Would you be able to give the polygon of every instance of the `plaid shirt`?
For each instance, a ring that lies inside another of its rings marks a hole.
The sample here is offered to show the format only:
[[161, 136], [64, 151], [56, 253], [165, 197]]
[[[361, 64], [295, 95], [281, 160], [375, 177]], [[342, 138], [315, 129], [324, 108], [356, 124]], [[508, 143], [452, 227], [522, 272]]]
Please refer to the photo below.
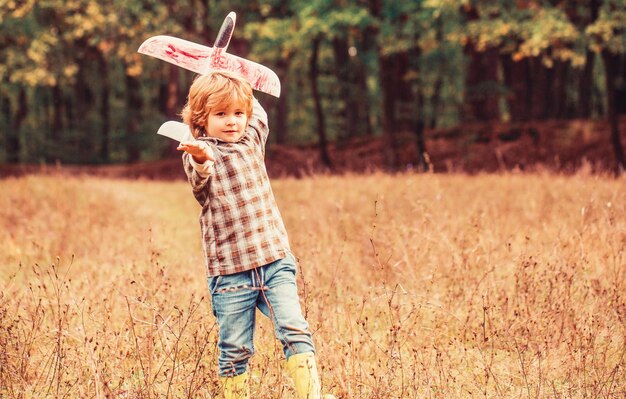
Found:
[[255, 98], [252, 114], [248, 122], [248, 126], [242, 138], [236, 143], [223, 142], [213, 137], [201, 137], [197, 139], [208, 143], [214, 152], [215, 161], [208, 173], [199, 173], [189, 154], [183, 153], [183, 164], [194, 195], [202, 207], [200, 218], [204, 253], [209, 277], [236, 273], [259, 267], [285, 257], [289, 247], [288, 237], [271, 188], [264, 161], [265, 145], [269, 132], [266, 113]]

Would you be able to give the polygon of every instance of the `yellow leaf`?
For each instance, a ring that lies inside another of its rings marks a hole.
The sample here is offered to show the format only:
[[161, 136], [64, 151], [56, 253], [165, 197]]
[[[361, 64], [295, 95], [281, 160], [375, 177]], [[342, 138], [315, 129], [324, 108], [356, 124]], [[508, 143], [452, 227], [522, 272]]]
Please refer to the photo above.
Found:
[[140, 63], [133, 63], [127, 67], [126, 71], [129, 76], [136, 77], [142, 74], [142, 67]]
[[66, 66], [63, 68], [63, 75], [66, 77], [72, 77], [76, 74], [78, 70], [78, 66], [75, 64], [71, 64]]

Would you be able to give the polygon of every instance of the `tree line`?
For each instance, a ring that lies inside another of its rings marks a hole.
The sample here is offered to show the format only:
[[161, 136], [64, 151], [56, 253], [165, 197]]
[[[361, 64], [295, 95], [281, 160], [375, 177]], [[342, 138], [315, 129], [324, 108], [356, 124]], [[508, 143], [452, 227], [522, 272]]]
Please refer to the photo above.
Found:
[[0, 144], [0, 162], [114, 163], [156, 159], [172, 152], [172, 144], [153, 135], [161, 122], [177, 118], [194, 74], [135, 52], [141, 43], [150, 36], [164, 33], [211, 46], [224, 17], [233, 10], [239, 18], [228, 52], [263, 63], [278, 74], [283, 85], [280, 99], [262, 98], [270, 116], [273, 143], [318, 142], [323, 163], [332, 168], [332, 161], [326, 149], [329, 141], [345, 142], [359, 136], [383, 135], [388, 167], [397, 168], [402, 134], [412, 134], [419, 150], [416, 164], [426, 168], [424, 130], [479, 122], [502, 121], [513, 123], [541, 119], [607, 118], [618, 171], [626, 168], [618, 121], [626, 111], [626, 3], [622, 0], [424, 0], [402, 1], [366, 0], [309, 0], [231, 1], [227, 4], [213, 0], [102, 0], [0, 0]]

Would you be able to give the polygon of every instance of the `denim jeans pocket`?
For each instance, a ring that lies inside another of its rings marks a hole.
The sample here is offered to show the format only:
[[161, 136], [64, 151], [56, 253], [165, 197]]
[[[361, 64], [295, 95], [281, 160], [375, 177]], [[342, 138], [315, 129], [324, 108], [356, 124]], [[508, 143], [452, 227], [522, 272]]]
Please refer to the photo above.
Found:
[[209, 282], [209, 291], [211, 295], [214, 295], [216, 290], [219, 285], [220, 281], [222, 278], [223, 277], [218, 275], [211, 278]]
[[284, 268], [288, 269], [294, 273], [295, 276], [297, 273], [298, 265], [297, 258], [289, 251], [287, 251], [286, 256], [285, 258], [281, 260], [281, 267]]

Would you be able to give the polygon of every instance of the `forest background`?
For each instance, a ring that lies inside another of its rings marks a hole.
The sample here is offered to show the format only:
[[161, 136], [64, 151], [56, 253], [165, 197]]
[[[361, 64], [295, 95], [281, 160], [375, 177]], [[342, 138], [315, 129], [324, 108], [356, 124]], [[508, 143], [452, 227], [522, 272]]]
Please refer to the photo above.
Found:
[[[314, 335], [323, 389], [342, 399], [447, 398], [626, 398], [626, 184], [603, 172], [624, 170], [623, 144], [626, 133], [626, 0], [583, 1], [337, 0], [281, 1], [0, 0], [0, 398], [214, 398], [219, 396], [217, 328], [210, 304], [198, 225], [199, 204], [190, 193], [173, 141], [154, 134], [163, 121], [177, 119], [194, 74], [136, 52], [141, 42], [153, 35], [167, 34], [210, 45], [229, 10], [239, 17], [228, 52], [266, 64], [278, 73], [283, 86], [280, 99], [258, 94], [270, 117], [271, 134], [267, 154], [273, 189], [298, 262], [298, 284], [302, 307]], [[250, 382], [255, 399], [293, 398], [293, 385], [285, 373], [282, 349], [267, 318], [259, 318]], [[178, 179], [171, 181], [125, 178], [137, 176]], [[451, 173], [401, 173], [408, 169]], [[43, 174], [11, 177], [32, 170]]]
[[[137, 53], [138, 46], [150, 36], [164, 33], [211, 46], [227, 12], [236, 11], [239, 19], [228, 52], [263, 63], [277, 72], [283, 85], [280, 99], [258, 94], [269, 113], [272, 132], [268, 154], [283, 161], [298, 158], [289, 149], [295, 145], [311, 154], [278, 172], [291, 173], [297, 168], [351, 169], [455, 169], [445, 156], [453, 153], [459, 166], [472, 170], [492, 159], [500, 167], [524, 167], [529, 155], [562, 168], [568, 155], [557, 153], [568, 145], [580, 145], [568, 165], [575, 168], [589, 158], [619, 173], [625, 169], [623, 145], [625, 126], [620, 126], [620, 116], [626, 115], [626, 3], [622, 0], [531, 1], [527, 0], [429, 0], [395, 1], [371, 0], [250, 1], [52, 0], [0, 0], [0, 164], [135, 164], [174, 158], [176, 144], [154, 134], [161, 122], [177, 118], [195, 74]], [[351, 159], [340, 151], [350, 149]], [[598, 145], [610, 152], [594, 151]]]

